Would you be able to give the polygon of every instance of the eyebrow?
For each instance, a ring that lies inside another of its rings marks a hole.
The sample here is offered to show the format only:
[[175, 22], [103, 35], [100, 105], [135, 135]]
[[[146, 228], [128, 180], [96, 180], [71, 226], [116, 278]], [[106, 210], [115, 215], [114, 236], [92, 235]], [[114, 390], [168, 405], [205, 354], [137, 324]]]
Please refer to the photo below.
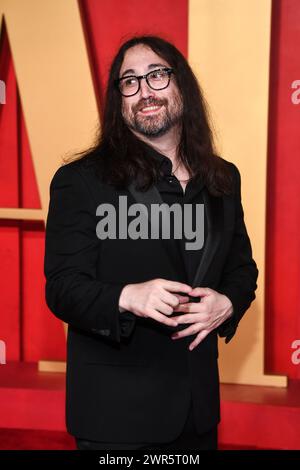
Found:
[[[155, 67], [164, 67], [168, 68], [169, 67], [165, 64], [159, 63], [156, 63], [148, 65], [148, 70]], [[131, 74], [135, 74], [135, 70], [133, 69], [126, 69], [121, 76], [122, 77], [126, 74], [130, 73]]]

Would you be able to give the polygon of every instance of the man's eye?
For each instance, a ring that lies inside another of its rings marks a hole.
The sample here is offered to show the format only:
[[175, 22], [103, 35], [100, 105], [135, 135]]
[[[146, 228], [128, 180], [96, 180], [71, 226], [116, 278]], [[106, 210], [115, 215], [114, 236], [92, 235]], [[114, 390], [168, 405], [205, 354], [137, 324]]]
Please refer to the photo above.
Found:
[[128, 79], [124, 80], [124, 86], [128, 87], [136, 85], [137, 81], [138, 80], [134, 77], [129, 77]]
[[159, 80], [165, 76], [166, 74], [166, 72], [164, 71], [154, 71], [154, 72], [150, 74], [150, 78], [152, 79]]

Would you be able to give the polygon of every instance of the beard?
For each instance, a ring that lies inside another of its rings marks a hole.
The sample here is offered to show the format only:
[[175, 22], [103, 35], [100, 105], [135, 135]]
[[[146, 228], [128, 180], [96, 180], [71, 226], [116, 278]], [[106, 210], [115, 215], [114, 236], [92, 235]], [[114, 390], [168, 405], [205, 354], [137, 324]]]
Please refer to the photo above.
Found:
[[[170, 104], [167, 99], [162, 99], [160, 100], [151, 98], [151, 99], [140, 101], [134, 108], [129, 110], [124, 107], [122, 109], [123, 118], [126, 124], [130, 129], [148, 137], [159, 137], [165, 134], [174, 126], [181, 122], [183, 111], [182, 99], [179, 95], [175, 95]], [[143, 116], [139, 111], [141, 109], [145, 106], [149, 106], [151, 105], [162, 106], [158, 113]]]

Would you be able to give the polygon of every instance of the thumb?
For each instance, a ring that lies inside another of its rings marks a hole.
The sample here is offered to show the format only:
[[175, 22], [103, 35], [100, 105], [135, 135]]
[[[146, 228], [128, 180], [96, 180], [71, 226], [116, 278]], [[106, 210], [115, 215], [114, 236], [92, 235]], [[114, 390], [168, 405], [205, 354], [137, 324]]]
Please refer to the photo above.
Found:
[[204, 287], [196, 287], [191, 291], [189, 292], [189, 296], [207, 296], [211, 293], [209, 289]]
[[186, 303], [189, 302], [189, 297], [187, 296], [183, 296], [178, 294], [174, 294], [177, 298], [180, 304], [182, 303]]

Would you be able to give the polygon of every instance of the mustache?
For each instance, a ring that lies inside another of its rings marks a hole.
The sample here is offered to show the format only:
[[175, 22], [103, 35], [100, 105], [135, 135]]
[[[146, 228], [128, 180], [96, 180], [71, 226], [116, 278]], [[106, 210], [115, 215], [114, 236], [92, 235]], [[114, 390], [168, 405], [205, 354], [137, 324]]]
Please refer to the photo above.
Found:
[[139, 102], [136, 106], [134, 110], [135, 113], [139, 111], [146, 106], [160, 106], [168, 104], [166, 99], [157, 100], [159, 99], [146, 99], [148, 100], [143, 100]]

